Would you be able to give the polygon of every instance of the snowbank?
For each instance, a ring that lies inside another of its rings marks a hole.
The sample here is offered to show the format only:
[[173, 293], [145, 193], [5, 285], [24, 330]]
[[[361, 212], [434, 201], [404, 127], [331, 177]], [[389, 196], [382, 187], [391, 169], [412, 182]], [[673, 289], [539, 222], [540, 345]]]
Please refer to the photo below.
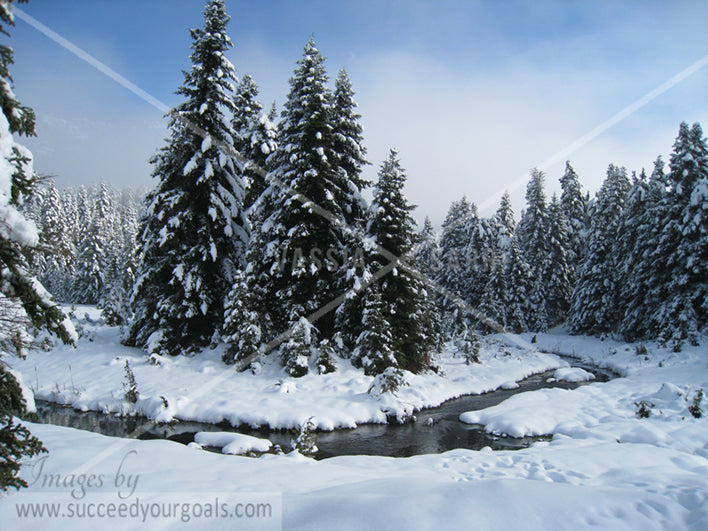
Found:
[[[567, 362], [556, 356], [505, 344], [498, 338], [486, 339], [480, 354], [482, 363], [468, 365], [451, 351], [442, 352], [438, 360], [441, 373], [405, 374], [409, 385], [400, 388], [395, 394], [369, 392], [375, 379], [365, 375], [346, 360], [338, 360], [338, 372], [324, 375], [309, 374], [301, 378], [288, 378], [275, 355], [267, 357], [258, 374], [235, 372], [234, 368], [223, 364], [220, 349], [208, 350], [192, 357], [156, 357], [151, 364], [143, 351], [119, 345], [118, 329], [101, 325], [94, 308], [81, 306], [75, 313], [80, 317], [87, 313], [91, 320], [82, 324], [84, 336], [75, 349], [60, 346], [51, 352], [30, 352], [25, 360], [11, 359], [12, 365], [33, 388], [36, 398], [70, 406], [76, 409], [145, 416], [163, 422], [176, 419], [215, 423], [226, 421], [234, 425], [288, 429], [296, 428], [312, 417], [318, 429], [353, 428], [362, 423], [386, 423], [388, 418], [406, 418], [416, 410], [436, 406], [460, 395], [485, 393], [502, 387], [511, 388], [514, 383], [534, 374], [568, 366]], [[134, 375], [140, 396], [134, 405], [125, 399], [125, 364], [127, 360]]]
[[553, 378], [558, 381], [563, 381], [572, 383], [576, 383], [594, 380], [595, 376], [591, 373], [579, 367], [569, 367], [558, 369], [554, 371]]
[[199, 432], [195, 434], [194, 442], [201, 446], [205, 446], [222, 448], [222, 453], [227, 454], [240, 455], [244, 455], [250, 452], [266, 452], [270, 450], [273, 445], [271, 441], [243, 434], [228, 432]]
[[[677, 354], [650, 343], [644, 348], [609, 341], [540, 333], [534, 348], [578, 357], [621, 373], [624, 377], [568, 390], [556, 388], [520, 393], [496, 406], [462, 415], [464, 421], [483, 424], [488, 431], [512, 435], [553, 434], [553, 439], [519, 451], [463, 450], [403, 459], [363, 456], [339, 457], [315, 462], [295, 452], [287, 455], [265, 454], [257, 459], [200, 452], [173, 442], [119, 439], [57, 426], [27, 424], [51, 451], [43, 465], [36, 459], [22, 470], [31, 488], [9, 495], [0, 506], [0, 520], [10, 528], [49, 527], [60, 529], [130, 528], [170, 528], [178, 525], [175, 516], [143, 519], [20, 519], [16, 507], [30, 501], [70, 503], [110, 499], [116, 502], [190, 503], [214, 495], [221, 499], [252, 499], [256, 495], [273, 503], [274, 520], [247, 523], [250, 529], [358, 529], [365, 528], [428, 529], [572, 529], [592, 527], [615, 529], [708, 529], [708, 418], [692, 416], [691, 407], [699, 389], [708, 389], [707, 344]], [[114, 330], [97, 327], [93, 342], [82, 341], [76, 351], [59, 349], [51, 353], [32, 353], [26, 361], [11, 360], [39, 395], [94, 409], [134, 408], [133, 412], [160, 411], [167, 416], [250, 419], [285, 427], [314, 414], [320, 426], [346, 425], [382, 416], [388, 408], [402, 410], [460, 394], [506, 386], [531, 373], [568, 366], [554, 355], [508, 345], [508, 337], [486, 338], [481, 365], [469, 365], [447, 353], [439, 361], [445, 375], [410, 375], [410, 386], [377, 398], [366, 393], [373, 380], [344, 365], [336, 374], [295, 380], [286, 378], [279, 366], [266, 364], [259, 375], [237, 374], [220, 364], [218, 351], [195, 357], [163, 360], [161, 365], [148, 365], [142, 353], [117, 346]], [[120, 393], [124, 359], [130, 359], [142, 398], [135, 406], [125, 403]], [[180, 527], [234, 527], [234, 521], [213, 519], [207, 524], [195, 518]], [[220, 444], [241, 444], [246, 440], [230, 434], [199, 434]], [[45, 473], [64, 479], [61, 486], [42, 487], [40, 481]], [[76, 479], [92, 475], [104, 478], [100, 486]], [[579, 371], [562, 371], [555, 376], [573, 378], [584, 376]]]
[[[708, 525], [708, 460], [679, 449], [658, 448], [648, 444], [562, 438], [518, 451], [464, 450], [402, 459], [362, 456], [313, 461], [295, 453], [282, 456], [267, 454], [258, 459], [202, 452], [168, 441], [146, 441], [117, 439], [69, 428], [28, 424], [33, 433], [44, 441], [49, 450], [43, 469], [26, 467], [23, 472], [32, 485], [20, 493], [10, 493], [0, 506], [0, 520], [9, 528], [96, 529], [212, 528], [297, 529], [579, 529], [594, 527], [602, 529], [706, 529]], [[178, 515], [138, 518], [18, 518], [17, 507], [30, 502], [72, 504], [76, 507], [85, 502], [188, 504], [205, 499], [236, 500], [249, 499], [258, 494], [274, 508], [275, 521], [239, 523], [227, 518], [193, 519], [184, 524]], [[64, 479], [101, 475], [102, 484], [41, 487], [41, 479], [32, 481], [32, 470]]]

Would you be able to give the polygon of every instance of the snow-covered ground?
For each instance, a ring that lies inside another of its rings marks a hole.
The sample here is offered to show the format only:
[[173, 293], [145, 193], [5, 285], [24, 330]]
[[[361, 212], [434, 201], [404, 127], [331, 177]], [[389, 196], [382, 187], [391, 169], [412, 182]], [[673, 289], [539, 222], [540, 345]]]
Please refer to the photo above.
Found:
[[[142, 350], [120, 346], [117, 328], [102, 325], [83, 324], [85, 338], [80, 341], [77, 348], [60, 347], [50, 352], [32, 352], [24, 360], [12, 359], [12, 366], [22, 374], [25, 384], [33, 390], [36, 398], [73, 406], [77, 409], [141, 415], [163, 421], [175, 419], [215, 423], [225, 420], [233, 425], [268, 426], [272, 428], [295, 428], [311, 418], [319, 429], [352, 428], [363, 423], [385, 423], [388, 416], [404, 417], [419, 409], [438, 405], [447, 400], [465, 394], [482, 393], [545, 371], [569, 366], [567, 362], [555, 356], [506, 345], [499, 339], [487, 342], [481, 353], [482, 364], [466, 365], [463, 358], [448, 351], [440, 355], [439, 364], [444, 374], [407, 375], [409, 385], [401, 388], [395, 396], [389, 393], [379, 396], [368, 392], [375, 380], [342, 359], [337, 372], [324, 375], [310, 374], [299, 379], [286, 376], [275, 354], [267, 358], [258, 376], [250, 372], [239, 373], [221, 361], [222, 350], [218, 348], [193, 357], [165, 357], [158, 365], [150, 364]], [[127, 360], [135, 378], [140, 399], [134, 405], [125, 399], [125, 365]], [[79, 307], [76, 315], [99, 317], [93, 307]]]
[[[0, 521], [13, 528], [166, 528], [189, 527], [197, 528], [330, 529], [573, 529], [593, 527], [604, 529], [708, 529], [708, 419], [693, 417], [687, 409], [699, 387], [708, 390], [708, 342], [678, 354], [647, 343], [647, 353], [637, 353], [634, 345], [554, 334], [539, 334], [534, 348], [577, 356], [620, 372], [624, 376], [605, 383], [594, 382], [574, 390], [550, 389], [521, 393], [492, 408], [463, 415], [467, 420], [484, 424], [488, 430], [512, 434], [553, 433], [553, 439], [518, 451], [465, 450], [406, 458], [355, 456], [314, 461], [295, 453], [254, 458], [217, 454], [170, 442], [119, 439], [57, 426], [28, 424], [51, 452], [22, 471], [33, 486], [0, 501]], [[77, 350], [33, 354], [25, 361], [12, 363], [39, 396], [50, 399], [54, 385], [57, 399], [82, 406], [116, 410], [130, 406], [120, 398], [124, 359], [130, 359], [142, 397], [137, 405], [147, 414], [161, 413], [153, 402], [165, 393], [173, 416], [247, 419], [287, 426], [313, 414], [324, 427], [381, 419], [383, 408], [402, 408], [436, 403], [448, 396], [505, 385], [530, 373], [566, 365], [555, 357], [508, 346], [506, 338], [496, 337], [486, 341], [482, 365], [469, 366], [445, 354], [440, 363], [446, 376], [422, 375], [396, 396], [382, 400], [365, 393], [372, 381], [342, 366], [339, 374], [288, 381], [275, 367], [265, 366], [261, 375], [238, 375], [220, 366], [216, 352], [200, 358], [172, 360], [160, 368], [145, 364], [140, 353], [116, 345], [114, 331], [100, 328], [91, 344], [82, 343]], [[138, 515], [48, 519], [18, 518], [18, 505], [33, 501], [59, 503], [62, 512], [77, 511], [80, 503], [94, 503], [93, 511], [115, 504], [135, 505]], [[206, 520], [206, 504], [217, 497], [234, 509], [239, 500], [267, 502], [272, 511], [272, 519], [236, 519], [234, 510]], [[177, 515], [152, 517], [149, 513], [179, 502]], [[637, 411], [643, 400], [652, 415], [638, 419]], [[580, 378], [579, 371], [561, 371], [556, 378]], [[187, 400], [179, 402], [181, 388], [185, 388]], [[210, 388], [205, 382], [211, 378], [219, 382]], [[185, 509], [189, 523], [179, 521]]]

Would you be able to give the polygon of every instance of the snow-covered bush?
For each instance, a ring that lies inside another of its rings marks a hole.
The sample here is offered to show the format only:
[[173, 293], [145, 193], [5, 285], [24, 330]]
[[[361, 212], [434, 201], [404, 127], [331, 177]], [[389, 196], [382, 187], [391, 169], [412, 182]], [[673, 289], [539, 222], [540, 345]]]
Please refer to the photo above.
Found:
[[704, 412], [702, 411], [701, 405], [704, 395], [702, 387], [696, 393], [691, 404], [688, 409], [694, 418], [701, 418]]
[[124, 395], [125, 399], [130, 403], [135, 404], [139, 398], [139, 394], [136, 381], [128, 360], [126, 360], [124, 368], [125, 374], [125, 382], [123, 383]]
[[389, 367], [382, 373], [375, 377], [373, 382], [367, 392], [375, 396], [380, 396], [386, 393], [396, 394], [401, 387], [409, 385], [404, 371], [400, 369]]
[[338, 369], [335, 360], [336, 352], [333, 344], [328, 339], [324, 339], [319, 342], [318, 349], [318, 356], [316, 360], [316, 363], [318, 374], [325, 374], [334, 372]]
[[291, 328], [292, 332], [290, 338], [280, 348], [281, 361], [287, 373], [293, 377], [301, 377], [307, 374], [309, 370], [309, 361], [314, 349], [313, 348], [316, 330], [312, 324], [302, 316]]
[[455, 344], [457, 348], [462, 354], [467, 365], [471, 364], [472, 362], [476, 363], [480, 363], [479, 353], [481, 346], [478, 336], [473, 331], [466, 330], [461, 336], [456, 339]]
[[634, 403], [637, 408], [636, 414], [638, 418], [649, 418], [652, 414], [652, 409], [655, 405], [645, 400], [641, 400]]
[[293, 434], [294, 437], [291, 441], [293, 449], [306, 456], [313, 456], [318, 452], [316, 426], [313, 421], [313, 417], [311, 417], [306, 421]]

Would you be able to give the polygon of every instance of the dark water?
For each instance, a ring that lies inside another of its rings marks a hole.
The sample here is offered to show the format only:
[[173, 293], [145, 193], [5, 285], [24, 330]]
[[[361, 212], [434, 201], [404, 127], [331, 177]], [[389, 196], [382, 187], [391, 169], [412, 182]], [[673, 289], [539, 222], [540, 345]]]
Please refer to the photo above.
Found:
[[[510, 450], [524, 448], [535, 442], [549, 437], [510, 438], [487, 434], [482, 427], [465, 424], [459, 421], [459, 415], [464, 412], [491, 407], [518, 393], [553, 387], [572, 389], [584, 384], [561, 382], [547, 382], [553, 371], [533, 376], [521, 382], [519, 388], [511, 390], [499, 390], [480, 395], [469, 395], [448, 401], [438, 407], [423, 410], [416, 413], [416, 420], [405, 424], [366, 424], [351, 430], [338, 430], [317, 433], [318, 459], [344, 455], [375, 455], [401, 457], [442, 452], [459, 448], [478, 450], [487, 446], [495, 450]], [[193, 422], [177, 422], [166, 424], [158, 424], [141, 417], [121, 417], [93, 412], [81, 412], [68, 407], [37, 400], [37, 413], [41, 422], [81, 429], [118, 437], [136, 437], [140, 439], [166, 439], [186, 444], [192, 441], [197, 431], [232, 431], [269, 439], [286, 451], [291, 450], [291, 433], [285, 430], [251, 429], [247, 426], [233, 427], [228, 423], [212, 424]], [[614, 376], [609, 372], [573, 362], [573, 366], [580, 366], [596, 375], [596, 381], [605, 381]]]

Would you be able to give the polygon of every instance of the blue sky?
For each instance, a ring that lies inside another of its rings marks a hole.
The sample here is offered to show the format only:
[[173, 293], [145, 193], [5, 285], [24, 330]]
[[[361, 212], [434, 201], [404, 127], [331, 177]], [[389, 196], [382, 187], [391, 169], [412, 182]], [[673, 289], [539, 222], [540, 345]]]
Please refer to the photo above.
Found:
[[[517, 212], [523, 206], [524, 178], [530, 170], [708, 53], [708, 2], [609, 1], [383, 1], [226, 1], [230, 35], [236, 47], [228, 54], [239, 74], [251, 73], [260, 87], [263, 103], [283, 103], [292, 71], [307, 39], [313, 34], [326, 60], [331, 79], [342, 66], [348, 70], [359, 102], [369, 161], [368, 176], [373, 178], [388, 149], [395, 146], [408, 173], [407, 195], [419, 206], [417, 217], [428, 215], [439, 224], [450, 202], [464, 195], [475, 202], [494, 204], [499, 193], [510, 187]], [[19, 19], [10, 40], [16, 52], [15, 91], [23, 102], [37, 109], [39, 137], [25, 142], [35, 153], [37, 169], [64, 185], [106, 181], [119, 186], [153, 186], [148, 158], [162, 145], [166, 132], [162, 114]], [[189, 28], [202, 26], [203, 0], [32, 0], [21, 9], [171, 107], [180, 101], [174, 92], [183, 80], [181, 70], [189, 68]], [[593, 193], [599, 188], [609, 162], [640, 170], [660, 154], [668, 156], [681, 120], [708, 125], [708, 67], [704, 67], [568, 156], [588, 189]], [[555, 190], [564, 165], [562, 161], [547, 168], [549, 193]]]

